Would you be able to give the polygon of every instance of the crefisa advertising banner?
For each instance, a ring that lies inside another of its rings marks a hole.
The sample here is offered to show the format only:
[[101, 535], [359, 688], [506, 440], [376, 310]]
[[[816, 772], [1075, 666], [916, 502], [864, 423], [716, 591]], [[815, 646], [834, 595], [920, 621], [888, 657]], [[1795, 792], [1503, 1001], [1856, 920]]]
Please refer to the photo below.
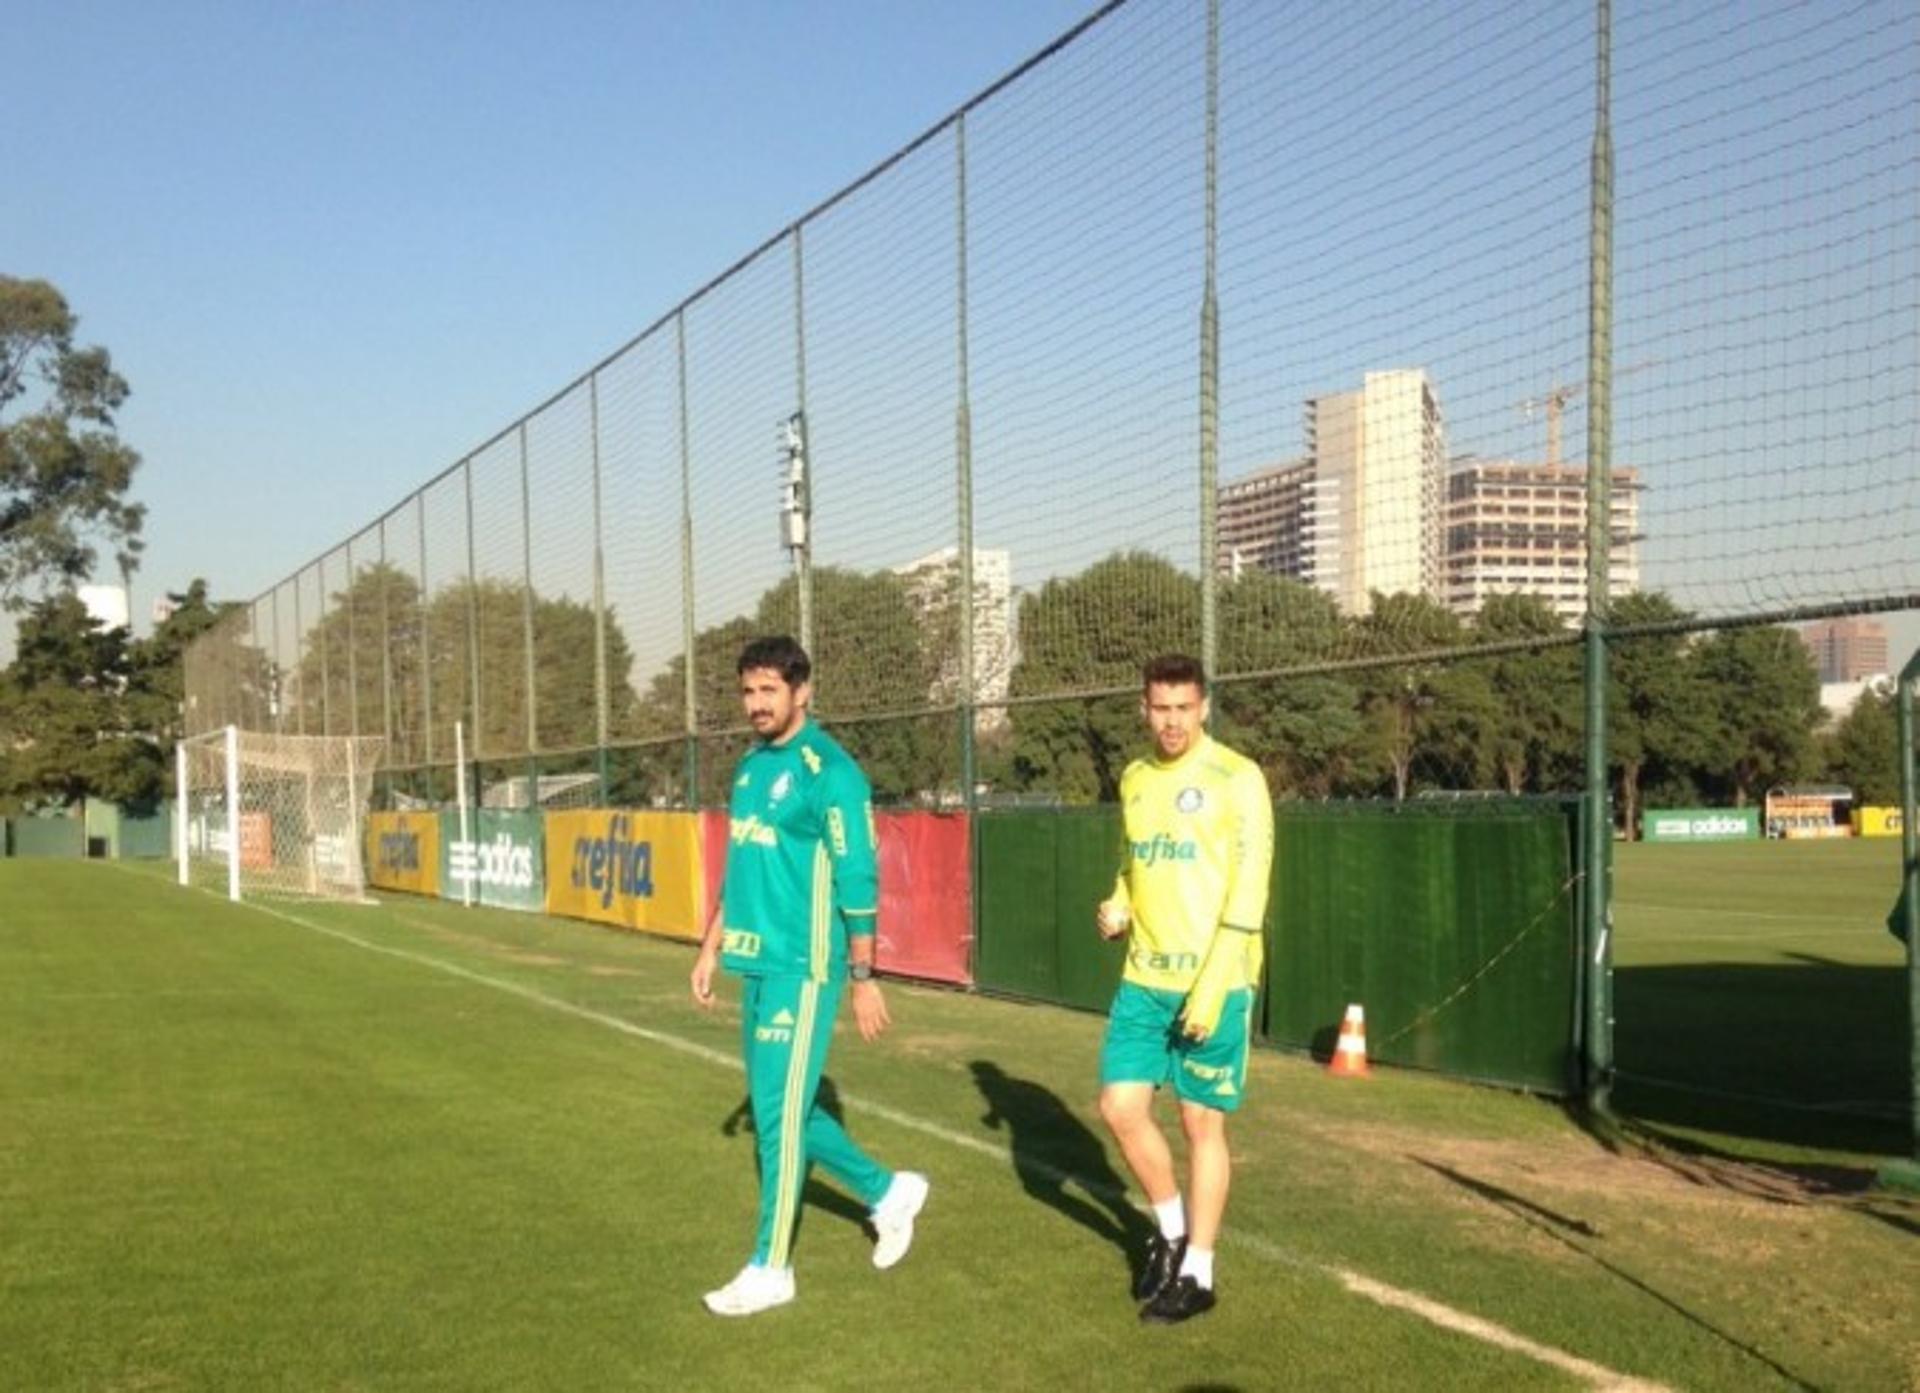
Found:
[[368, 816], [366, 862], [368, 879], [374, 887], [430, 896], [438, 893], [440, 873], [439, 816], [437, 812], [375, 812]]
[[620, 809], [546, 812], [546, 908], [549, 913], [582, 918], [682, 939], [699, 938], [704, 890], [698, 816], [691, 812], [637, 812]]
[[442, 897], [451, 901], [539, 912], [545, 907], [545, 836], [539, 811], [470, 810], [467, 816], [469, 836], [462, 836], [462, 818], [458, 810], [440, 813], [441, 868], [440, 883]]

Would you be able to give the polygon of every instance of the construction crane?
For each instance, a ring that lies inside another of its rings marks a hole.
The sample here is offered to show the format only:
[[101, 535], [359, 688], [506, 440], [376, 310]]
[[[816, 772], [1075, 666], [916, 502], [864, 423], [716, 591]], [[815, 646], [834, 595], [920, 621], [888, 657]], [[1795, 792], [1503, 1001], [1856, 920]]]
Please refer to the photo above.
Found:
[[[1536, 412], [1544, 411], [1547, 424], [1547, 441], [1546, 462], [1549, 467], [1560, 465], [1563, 418], [1567, 405], [1585, 392], [1588, 384], [1585, 380], [1575, 383], [1553, 383], [1542, 396], [1527, 399], [1515, 404], [1531, 422]], [[1613, 374], [1614, 381], [1656, 365], [1658, 360], [1648, 359], [1617, 370]]]

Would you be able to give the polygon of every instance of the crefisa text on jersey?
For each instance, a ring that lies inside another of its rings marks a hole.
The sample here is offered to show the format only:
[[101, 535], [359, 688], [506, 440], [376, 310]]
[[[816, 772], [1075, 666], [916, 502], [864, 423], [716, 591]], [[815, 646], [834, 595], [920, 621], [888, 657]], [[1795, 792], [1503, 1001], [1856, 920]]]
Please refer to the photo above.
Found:
[[1133, 859], [1147, 866], [1166, 861], [1197, 861], [1197, 843], [1192, 840], [1177, 840], [1164, 833], [1157, 833], [1148, 841], [1130, 841], [1130, 849]]

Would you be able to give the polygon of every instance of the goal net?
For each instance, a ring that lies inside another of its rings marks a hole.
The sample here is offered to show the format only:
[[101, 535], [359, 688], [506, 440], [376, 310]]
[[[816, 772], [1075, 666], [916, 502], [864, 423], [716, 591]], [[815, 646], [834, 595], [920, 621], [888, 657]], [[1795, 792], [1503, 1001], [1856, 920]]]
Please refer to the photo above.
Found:
[[377, 737], [279, 735], [228, 728], [179, 742], [177, 760], [178, 806], [181, 810], [178, 854], [180, 883], [225, 889], [232, 899], [251, 894], [308, 896], [356, 900], [364, 898], [362, 843], [374, 769], [385, 743]]

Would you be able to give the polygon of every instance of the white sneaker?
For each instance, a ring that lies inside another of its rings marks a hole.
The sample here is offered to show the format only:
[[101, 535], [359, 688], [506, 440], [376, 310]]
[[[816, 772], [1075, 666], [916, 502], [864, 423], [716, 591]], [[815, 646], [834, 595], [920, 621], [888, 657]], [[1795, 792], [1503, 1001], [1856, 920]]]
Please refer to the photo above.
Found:
[[725, 1316], [747, 1316], [791, 1302], [795, 1294], [794, 1276], [790, 1268], [778, 1269], [750, 1263], [726, 1285], [704, 1295], [704, 1304], [713, 1314]]
[[901, 1171], [896, 1173], [889, 1189], [872, 1211], [872, 1219], [877, 1237], [872, 1259], [875, 1267], [884, 1270], [898, 1263], [907, 1253], [913, 1241], [915, 1219], [925, 1204], [931, 1187], [927, 1177], [920, 1173]]

